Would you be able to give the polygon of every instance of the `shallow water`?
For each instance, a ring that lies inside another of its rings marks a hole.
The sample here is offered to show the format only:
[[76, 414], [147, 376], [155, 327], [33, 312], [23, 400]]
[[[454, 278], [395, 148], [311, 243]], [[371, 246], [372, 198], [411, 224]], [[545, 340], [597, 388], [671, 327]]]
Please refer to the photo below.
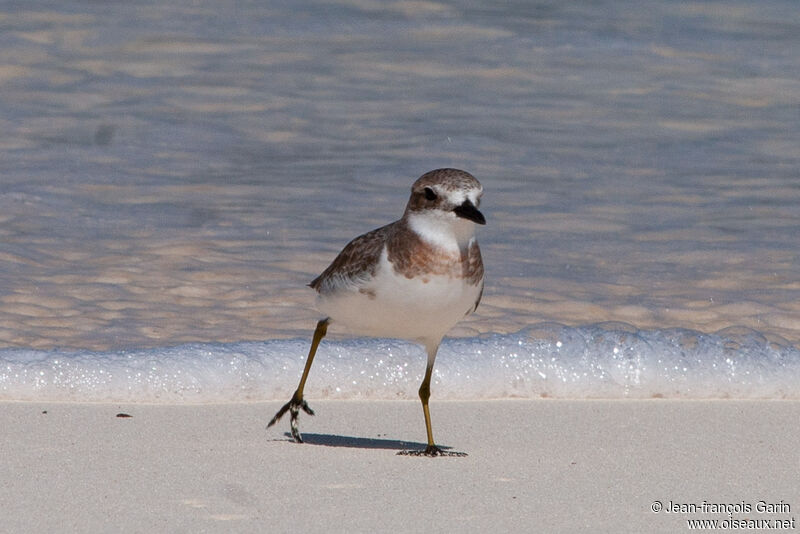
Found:
[[313, 292], [305, 286], [349, 239], [400, 216], [413, 180], [428, 169], [450, 165], [468, 170], [482, 180], [488, 225], [478, 231], [487, 271], [486, 288], [479, 312], [455, 328], [452, 335], [511, 334], [547, 320], [574, 326], [615, 320], [654, 333], [675, 328], [712, 332], [740, 325], [779, 345], [800, 342], [800, 74], [800, 22], [794, 2], [647, 3], [510, 3], [489, 7], [469, 2], [378, 2], [356, 1], [237, 3], [222, 8], [215, 2], [128, 3], [30, 2], [0, 5], [0, 348], [112, 351], [160, 348], [195, 342], [228, 343], [308, 337], [314, 324]]

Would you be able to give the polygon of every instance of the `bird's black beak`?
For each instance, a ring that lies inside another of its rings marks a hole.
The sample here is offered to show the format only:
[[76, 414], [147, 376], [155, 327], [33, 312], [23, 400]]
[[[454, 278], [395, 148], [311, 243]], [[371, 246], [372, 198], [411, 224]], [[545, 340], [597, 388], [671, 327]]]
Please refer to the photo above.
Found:
[[484, 216], [469, 199], [467, 199], [453, 210], [455, 214], [459, 217], [467, 219], [482, 225], [487, 224]]

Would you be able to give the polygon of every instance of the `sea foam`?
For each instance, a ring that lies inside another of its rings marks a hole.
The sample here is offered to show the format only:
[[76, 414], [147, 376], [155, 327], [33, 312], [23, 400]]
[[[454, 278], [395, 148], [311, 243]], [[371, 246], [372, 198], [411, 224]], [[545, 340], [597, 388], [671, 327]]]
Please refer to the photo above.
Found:
[[[439, 350], [432, 385], [434, 399], [560, 398], [577, 399], [670, 398], [699, 399], [800, 399], [800, 351], [790, 343], [739, 327], [709, 334], [683, 329], [641, 330], [619, 323], [574, 327], [546, 322], [515, 333], [446, 339]], [[309, 343], [307, 339], [217, 344], [190, 344], [165, 348], [99, 352], [83, 351], [0, 349], [0, 396], [1, 400], [170, 403], [203, 403], [284, 400], [292, 394], [302, 371]], [[320, 347], [306, 389], [307, 399], [414, 399], [426, 365], [422, 347], [398, 340], [360, 338], [341, 341], [325, 339]]]

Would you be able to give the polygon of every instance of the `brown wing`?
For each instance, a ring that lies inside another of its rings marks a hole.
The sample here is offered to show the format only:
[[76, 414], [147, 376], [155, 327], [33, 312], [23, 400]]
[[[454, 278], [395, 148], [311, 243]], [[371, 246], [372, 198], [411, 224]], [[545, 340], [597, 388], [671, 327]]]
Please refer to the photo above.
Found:
[[481, 282], [484, 276], [484, 268], [480, 249], [476, 240], [474, 240], [468, 250], [466, 261], [462, 258], [462, 263], [464, 271], [464, 276], [471, 284], [476, 285]]
[[357, 282], [374, 275], [377, 269], [381, 253], [395, 222], [362, 235], [349, 242], [327, 268], [308, 285], [320, 293], [325, 293], [343, 285]]
[[477, 308], [481, 300], [484, 288], [484, 283], [483, 279], [484, 275], [484, 268], [480, 251], [477, 241], [474, 241], [469, 249], [468, 255], [468, 259], [466, 267], [466, 277], [471, 283], [480, 284], [481, 288], [473, 308], [470, 312], [474, 312]]

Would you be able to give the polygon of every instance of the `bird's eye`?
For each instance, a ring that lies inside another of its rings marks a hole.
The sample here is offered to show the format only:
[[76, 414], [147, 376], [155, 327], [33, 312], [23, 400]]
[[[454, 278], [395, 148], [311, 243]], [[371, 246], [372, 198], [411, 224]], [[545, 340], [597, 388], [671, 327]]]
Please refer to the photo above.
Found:
[[430, 187], [426, 187], [424, 190], [425, 198], [430, 201], [436, 200], [437, 199], [437, 195]]

